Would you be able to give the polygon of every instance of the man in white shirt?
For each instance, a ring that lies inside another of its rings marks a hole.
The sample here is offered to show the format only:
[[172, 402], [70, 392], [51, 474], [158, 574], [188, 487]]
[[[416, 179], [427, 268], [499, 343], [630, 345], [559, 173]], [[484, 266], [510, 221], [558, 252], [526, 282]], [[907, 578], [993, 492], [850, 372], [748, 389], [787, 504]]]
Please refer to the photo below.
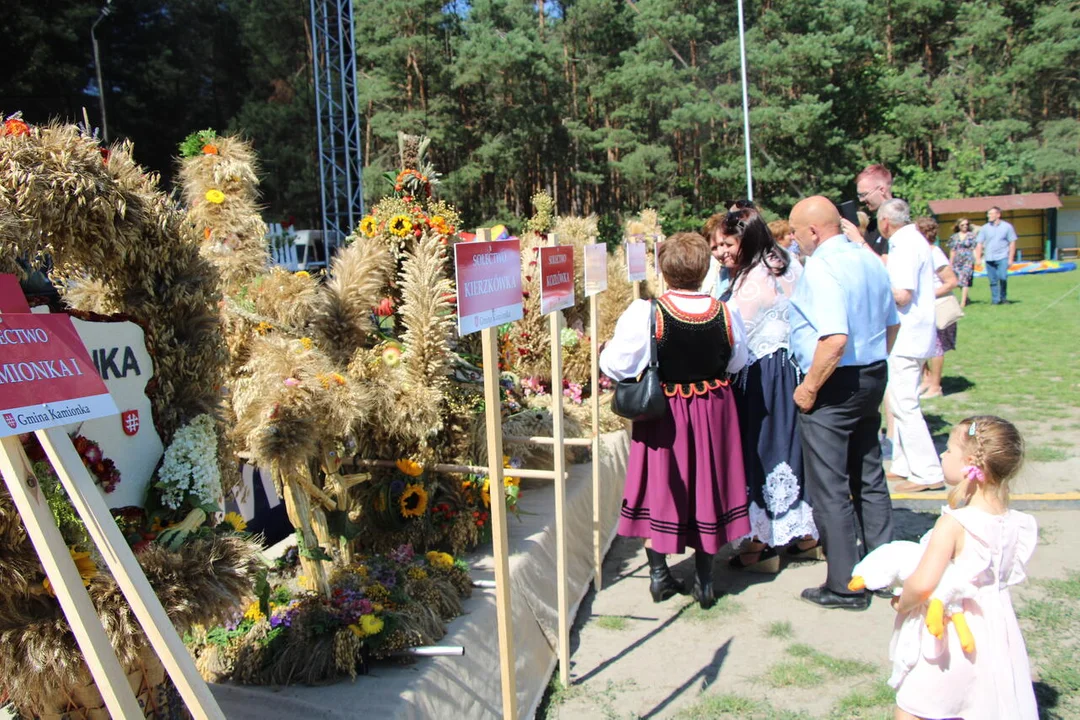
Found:
[[912, 222], [908, 203], [899, 199], [891, 199], [881, 205], [877, 216], [879, 232], [889, 241], [887, 268], [900, 319], [900, 329], [888, 360], [889, 377], [886, 392], [888, 410], [894, 418], [895, 435], [890, 479], [905, 480], [894, 489], [901, 492], [915, 492], [943, 487], [943, 476], [940, 461], [921, 410], [918, 390], [924, 365], [934, 352], [936, 333], [935, 317], [934, 272], [930, 246]]

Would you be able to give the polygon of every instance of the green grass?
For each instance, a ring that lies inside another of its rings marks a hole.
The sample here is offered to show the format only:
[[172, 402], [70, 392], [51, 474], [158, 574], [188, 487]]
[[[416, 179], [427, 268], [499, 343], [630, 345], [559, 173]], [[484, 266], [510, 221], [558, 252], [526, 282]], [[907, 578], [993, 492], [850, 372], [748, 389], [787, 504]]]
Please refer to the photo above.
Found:
[[1066, 419], [1075, 422], [1076, 408], [1080, 407], [1080, 364], [1076, 360], [1080, 347], [1080, 292], [1074, 292], [1049, 310], [1045, 309], [1080, 283], [1080, 272], [1009, 278], [1008, 293], [1013, 305], [990, 306], [988, 281], [983, 278], [976, 279], [970, 298], [976, 302], [965, 308], [965, 317], [959, 321], [957, 350], [946, 354], [944, 378], [945, 397], [925, 401], [924, 413], [936, 417], [935, 434], [948, 431], [953, 424], [971, 414], [997, 414], [1015, 422], [1038, 424], [1054, 424]]
[[775, 709], [767, 701], [752, 699], [733, 694], [722, 694], [720, 695], [703, 695], [698, 701], [684, 709], [674, 716], [678, 720], [811, 720], [807, 713]]
[[792, 661], [784, 660], [769, 667], [764, 676], [764, 680], [771, 686], [775, 688], [784, 688], [788, 687], [807, 688], [814, 687], [821, 684], [825, 681], [824, 675], [808, 663], [796, 660]]
[[808, 645], [802, 644], [797, 644], [788, 648], [788, 654], [804, 660], [813, 666], [824, 670], [831, 675], [848, 677], [856, 675], [868, 674], [873, 672], [877, 669], [873, 664], [861, 661], [836, 658], [821, 652]]
[[866, 718], [892, 718], [895, 701], [895, 692], [884, 680], [877, 680], [871, 684], [853, 690], [838, 701], [833, 712], [829, 716], [840, 720], [850, 720]]
[[794, 633], [793, 626], [790, 621], [775, 621], [770, 623], [765, 629], [764, 634], [768, 637], [783, 639], [789, 639], [793, 637]]
[[708, 610], [702, 610], [696, 600], [687, 605], [680, 615], [681, 619], [700, 623], [713, 621], [743, 612], [744, 607], [740, 602], [730, 595], [726, 595], [719, 598], [713, 607]]
[[598, 617], [594, 622], [597, 627], [605, 630], [620, 631], [625, 630], [628, 624], [626, 618], [619, 616], [613, 616], [603, 615]]
[[1031, 582], [1017, 605], [1017, 614], [1022, 626], [1031, 662], [1038, 678], [1036, 689], [1040, 707], [1040, 717], [1046, 720], [1061, 720], [1080, 716], [1080, 668], [1075, 661], [1080, 651], [1080, 572], [1070, 571], [1064, 578]]
[[1052, 462], [1065, 460], [1069, 458], [1070, 454], [1056, 447], [1036, 446], [1027, 449], [1026, 454], [1026, 459], [1039, 462]]
[[789, 687], [804, 688], [814, 687], [836, 678], [851, 678], [876, 672], [878, 668], [873, 664], [861, 661], [838, 658], [819, 651], [807, 644], [795, 644], [787, 648], [787, 654], [795, 659], [781, 661], [770, 666], [765, 672], [761, 679], [770, 686], [776, 688], [785, 688]]

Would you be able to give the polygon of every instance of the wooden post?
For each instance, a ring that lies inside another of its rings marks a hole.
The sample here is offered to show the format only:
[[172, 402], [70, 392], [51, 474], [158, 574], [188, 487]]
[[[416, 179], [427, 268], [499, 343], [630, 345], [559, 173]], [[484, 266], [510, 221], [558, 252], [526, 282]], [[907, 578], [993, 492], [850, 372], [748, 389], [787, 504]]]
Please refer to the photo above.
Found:
[[551, 349], [551, 388], [552, 398], [551, 409], [553, 425], [553, 455], [555, 502], [558, 622], [558, 649], [560, 677], [563, 687], [569, 687], [569, 674], [570, 660], [568, 579], [565, 514], [566, 492], [564, 430], [562, 383], [563, 379], [561, 353], [560, 321], [563, 313], [556, 309], [550, 315]]
[[514, 650], [510, 582], [507, 517], [502, 457], [502, 426], [498, 360], [498, 348], [497, 327], [481, 330], [487, 439], [488, 473], [490, 488], [493, 548], [495, 568], [497, 619], [500, 659], [503, 719], [516, 720], [518, 715], [515, 677], [516, 657]]
[[600, 409], [600, 393], [598, 360], [599, 356], [598, 321], [599, 310], [598, 293], [589, 297], [590, 305], [591, 394], [590, 401], [592, 420], [592, 460], [593, 512], [594, 567], [594, 586], [596, 593], [602, 589], [602, 563], [603, 559], [602, 548], [600, 468], [600, 429], [599, 425]]
[[[30, 464], [17, 437], [10, 436], [0, 439], [0, 469], [27, 533], [37, 552], [101, 695], [112, 717], [129, 719], [142, 718], [143, 714], [127, 679], [126, 673], [119, 663], [91, 600], [36, 479], [30, 471]], [[94, 522], [88, 518], [87, 527], [92, 527]], [[77, 464], [86, 471], [80, 459]], [[57, 465], [58, 475], [64, 471]]]
[[[489, 492], [491, 501], [492, 539], [495, 570], [497, 621], [500, 663], [503, 720], [516, 720], [518, 716], [516, 684], [516, 656], [514, 649], [510, 580], [507, 517], [503, 469], [502, 426], [498, 343], [497, 326], [480, 330], [482, 344]], [[477, 230], [477, 240], [484, 242], [492, 241], [489, 227]]]
[[67, 434], [60, 426], [35, 432], [46, 452], [75, 509], [83, 519], [89, 533], [101, 553], [156, 653], [179, 691], [188, 708], [196, 718], [221, 718], [225, 717], [196, 668], [192, 658], [145, 576], [125, 538], [112, 518], [108, 507]]

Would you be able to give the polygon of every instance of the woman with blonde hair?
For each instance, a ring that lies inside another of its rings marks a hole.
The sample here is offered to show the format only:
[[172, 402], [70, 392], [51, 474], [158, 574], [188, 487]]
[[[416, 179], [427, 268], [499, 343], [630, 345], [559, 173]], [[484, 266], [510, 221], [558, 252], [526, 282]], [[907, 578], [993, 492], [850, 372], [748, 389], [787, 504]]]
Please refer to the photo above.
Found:
[[639, 376], [648, 367], [653, 340], [667, 407], [660, 417], [633, 423], [627, 473], [618, 531], [623, 536], [645, 538], [650, 572], [650, 595], [658, 603], [686, 590], [669, 572], [665, 555], [695, 548], [694, 597], [704, 609], [716, 603], [712, 580], [713, 556], [722, 546], [749, 533], [748, 507], [737, 411], [730, 378], [746, 364], [747, 350], [742, 320], [723, 303], [699, 290], [709, 266], [710, 245], [697, 233], [677, 233], [660, 245], [659, 264], [668, 291], [654, 301], [636, 299], [622, 315], [599, 360], [602, 371], [616, 381]]

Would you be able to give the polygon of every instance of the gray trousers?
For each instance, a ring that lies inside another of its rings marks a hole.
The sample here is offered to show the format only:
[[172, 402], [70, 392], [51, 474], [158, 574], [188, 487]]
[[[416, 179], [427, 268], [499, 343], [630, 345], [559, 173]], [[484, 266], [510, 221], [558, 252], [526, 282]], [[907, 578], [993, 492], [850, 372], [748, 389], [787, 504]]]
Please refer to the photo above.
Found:
[[835, 593], [847, 593], [853, 567], [864, 554], [893, 539], [892, 507], [881, 458], [878, 434], [881, 423], [880, 408], [887, 380], [887, 364], [882, 361], [866, 366], [837, 368], [818, 393], [817, 402], [809, 413], [800, 413], [799, 419], [802, 441], [806, 490], [828, 565], [826, 586]]

